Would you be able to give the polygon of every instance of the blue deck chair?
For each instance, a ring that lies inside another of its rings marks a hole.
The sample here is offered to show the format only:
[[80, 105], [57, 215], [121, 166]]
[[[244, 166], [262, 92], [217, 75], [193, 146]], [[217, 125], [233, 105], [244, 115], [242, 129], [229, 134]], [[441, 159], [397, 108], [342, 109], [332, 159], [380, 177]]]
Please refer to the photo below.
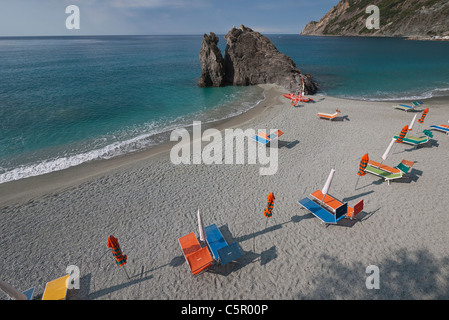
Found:
[[335, 214], [325, 209], [318, 204], [312, 200], [307, 197], [298, 201], [299, 204], [323, 222], [321, 223], [330, 224], [336, 224], [344, 217], [348, 210], [347, 203], [344, 203], [343, 205], [336, 209]]
[[431, 125], [430, 128], [431, 128], [438, 131], [445, 132], [449, 135], [449, 126], [445, 125]]
[[406, 111], [414, 110], [414, 108], [424, 103], [421, 101], [414, 101], [413, 103], [412, 101], [412, 106], [407, 105], [403, 104], [400, 104], [393, 106], [394, 108]]
[[283, 133], [281, 130], [277, 130], [273, 133], [271, 133], [268, 135], [266, 134], [261, 132], [256, 135], [251, 137], [254, 140], [261, 144], [266, 145], [272, 141], [279, 138]]
[[213, 224], [205, 227], [206, 241], [208, 245], [215, 260], [224, 265], [232, 261], [237, 259], [243, 255], [237, 243], [233, 243], [228, 245], [216, 224]]

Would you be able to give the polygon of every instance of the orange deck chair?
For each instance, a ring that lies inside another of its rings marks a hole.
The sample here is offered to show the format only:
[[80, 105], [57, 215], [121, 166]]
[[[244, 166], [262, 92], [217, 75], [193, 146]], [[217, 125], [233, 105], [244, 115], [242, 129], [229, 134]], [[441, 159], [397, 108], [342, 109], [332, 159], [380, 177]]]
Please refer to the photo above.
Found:
[[178, 239], [179, 242], [183, 251], [184, 256], [190, 268], [191, 272], [195, 275], [206, 269], [212, 265], [213, 259], [207, 247], [202, 248], [193, 232]]
[[[375, 167], [387, 172], [395, 174], [396, 173], [401, 173], [401, 170], [396, 167], [394, 167], [394, 168], [377, 162], [372, 160], [369, 160], [368, 164], [373, 167]], [[403, 159], [400, 164], [402, 164], [410, 168], [414, 165], [414, 162]], [[380, 168], [379, 166], [380, 164]]]
[[[312, 197], [321, 202], [323, 202], [330, 209], [335, 213], [336, 209], [343, 205], [343, 203], [338, 200], [327, 194], [324, 197], [324, 201], [323, 200], [323, 194], [321, 190], [317, 190], [311, 194]], [[348, 210], [345, 216], [351, 219], [352, 219], [359, 213], [363, 210], [363, 200], [361, 200], [352, 208], [348, 206]]]
[[338, 115], [337, 111], [336, 113], [332, 114], [322, 113], [318, 113], [318, 117], [321, 118], [331, 120], [335, 119]]

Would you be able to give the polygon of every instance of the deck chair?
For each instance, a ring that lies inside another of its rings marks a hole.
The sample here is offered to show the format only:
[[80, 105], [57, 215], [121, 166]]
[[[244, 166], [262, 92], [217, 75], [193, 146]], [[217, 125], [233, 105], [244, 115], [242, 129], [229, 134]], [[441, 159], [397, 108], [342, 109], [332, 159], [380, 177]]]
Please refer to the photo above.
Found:
[[228, 245], [216, 224], [213, 224], [205, 227], [206, 241], [210, 249], [215, 260], [219, 263], [224, 265], [232, 261], [237, 259], [243, 255], [237, 243], [233, 243]]
[[208, 251], [207, 247], [202, 248], [193, 232], [178, 239], [185, 258], [193, 275], [195, 275], [203, 271], [212, 265], [213, 259]]
[[431, 129], [447, 133], [449, 136], [449, 125], [431, 125], [430, 127]]
[[414, 110], [414, 108], [424, 103], [420, 101], [414, 101], [413, 103], [412, 101], [412, 106], [407, 105], [403, 104], [400, 104], [393, 106], [394, 108], [402, 110], [407, 112], [413, 110]]
[[268, 145], [268, 144], [276, 139], [277, 139], [285, 133], [280, 130], [276, 130], [275, 132], [268, 135], [268, 134], [262, 132], [252, 137], [251, 138], [259, 143], [264, 145]]
[[[427, 143], [430, 139], [432, 137], [430, 137], [427, 135], [426, 135], [419, 137], [412, 136], [408, 135], [409, 136], [404, 137], [402, 141], [404, 143], [412, 145], [416, 148], [420, 145], [423, 144]], [[399, 135], [395, 135], [394, 138], [397, 139], [399, 138]], [[432, 136], [433, 138], [433, 135]]]
[[406, 160], [402, 160], [397, 166], [393, 168], [383, 165], [379, 168], [379, 164], [373, 161], [369, 161], [367, 166], [366, 166], [365, 170], [370, 173], [381, 177], [385, 179], [389, 186], [392, 179], [393, 180], [403, 178], [406, 173], [410, 170], [414, 163]]
[[[335, 213], [337, 209], [341, 207], [344, 203], [343, 203], [332, 196], [328, 194], [325, 195], [323, 201], [323, 195], [321, 190], [317, 190], [310, 195], [310, 196], [321, 203], [322, 203], [332, 211]], [[361, 200], [352, 208], [348, 206], [348, 210], [345, 214], [345, 217], [352, 219], [359, 213], [363, 210], [363, 200]]]
[[395, 167], [391, 167], [384, 164], [381, 164], [375, 161], [371, 160], [368, 161], [368, 165], [372, 167], [378, 168], [382, 170], [393, 174], [400, 173], [407, 173], [414, 164], [415, 163], [404, 159]]
[[328, 224], [336, 224], [342, 219], [343, 219], [348, 210], [347, 207], [347, 202], [335, 210], [335, 213], [321, 206], [314, 201], [306, 197], [298, 201], [301, 206], [314, 215], [323, 223], [327, 225]]
[[67, 275], [49, 282], [46, 285], [42, 299], [43, 300], [65, 300], [66, 298], [67, 291], [70, 274], [67, 274]]
[[338, 112], [333, 113], [335, 114], [322, 113], [318, 113], [318, 117], [322, 119], [332, 120], [336, 118], [338, 116]]

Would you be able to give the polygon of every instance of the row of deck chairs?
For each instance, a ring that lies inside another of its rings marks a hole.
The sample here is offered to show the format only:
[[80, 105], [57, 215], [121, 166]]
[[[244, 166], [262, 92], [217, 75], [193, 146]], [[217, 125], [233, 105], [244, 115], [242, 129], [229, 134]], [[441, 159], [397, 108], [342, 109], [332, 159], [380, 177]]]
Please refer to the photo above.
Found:
[[228, 244], [216, 224], [211, 224], [205, 228], [206, 240], [207, 246], [201, 247], [200, 243], [193, 232], [186, 235], [178, 239], [180, 245], [184, 256], [192, 274], [194, 275], [198, 274], [207, 269], [215, 264], [224, 265], [241, 257], [242, 253], [237, 243]]

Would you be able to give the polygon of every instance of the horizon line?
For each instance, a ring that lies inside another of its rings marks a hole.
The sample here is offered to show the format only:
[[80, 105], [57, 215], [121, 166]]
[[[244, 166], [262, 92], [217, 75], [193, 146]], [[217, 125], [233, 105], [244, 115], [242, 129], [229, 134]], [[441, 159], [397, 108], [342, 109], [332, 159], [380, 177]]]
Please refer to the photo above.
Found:
[[[178, 33], [180, 34], [175, 33], [165, 34], [90, 34], [68, 35], [12, 35], [0, 35], [0, 38], [31, 38], [36, 37], [34, 38], [41, 37], [105, 37], [112, 36], [110, 37], [119, 36], [202, 36], [209, 33], [190, 33], [186, 34]], [[275, 32], [277, 33], [269, 32], [266, 33], [258, 32], [262, 34], [281, 35], [300, 35], [300, 33], [283, 33]], [[215, 33], [218, 35], [226, 35], [226, 33]]]

